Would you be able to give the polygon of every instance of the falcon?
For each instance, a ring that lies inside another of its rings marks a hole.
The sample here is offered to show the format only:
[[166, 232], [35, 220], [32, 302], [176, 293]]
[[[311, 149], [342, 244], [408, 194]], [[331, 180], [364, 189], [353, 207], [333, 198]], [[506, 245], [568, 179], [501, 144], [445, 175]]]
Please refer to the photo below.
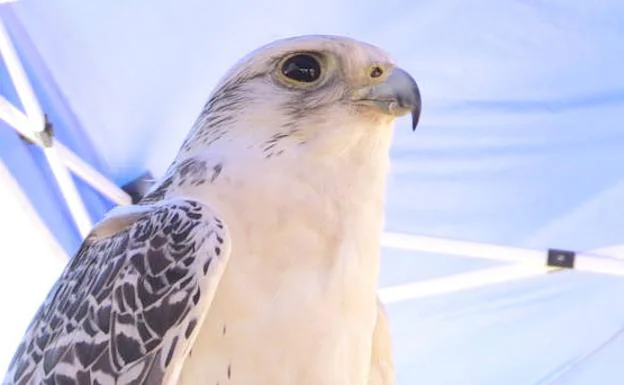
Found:
[[349, 38], [334, 36], [302, 36], [278, 40], [254, 51], [234, 65], [218, 83], [167, 171], [136, 205], [116, 207], [94, 226], [51, 290], [28, 327], [6, 374], [4, 384], [25, 384], [336, 385], [388, 385], [394, 382], [390, 332], [377, 292], [384, 199], [394, 121], [399, 117], [411, 113], [413, 129], [417, 126], [422, 100], [415, 80], [378, 47]]

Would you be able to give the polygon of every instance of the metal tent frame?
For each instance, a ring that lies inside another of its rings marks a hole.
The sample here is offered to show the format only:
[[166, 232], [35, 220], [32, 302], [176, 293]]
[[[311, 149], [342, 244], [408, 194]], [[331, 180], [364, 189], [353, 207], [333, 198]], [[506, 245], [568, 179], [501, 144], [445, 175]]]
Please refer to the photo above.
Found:
[[18, 95], [24, 107], [25, 113], [0, 96], [0, 118], [12, 127], [20, 134], [35, 143], [39, 144], [42, 148], [74, 221], [82, 237], [86, 237], [92, 226], [92, 221], [71, 177], [69, 170], [116, 203], [121, 204], [129, 204], [131, 200], [130, 196], [91, 167], [65, 146], [57, 141], [46, 132], [46, 120], [12, 42], [4, 23], [0, 19], [0, 53], [5, 63]]

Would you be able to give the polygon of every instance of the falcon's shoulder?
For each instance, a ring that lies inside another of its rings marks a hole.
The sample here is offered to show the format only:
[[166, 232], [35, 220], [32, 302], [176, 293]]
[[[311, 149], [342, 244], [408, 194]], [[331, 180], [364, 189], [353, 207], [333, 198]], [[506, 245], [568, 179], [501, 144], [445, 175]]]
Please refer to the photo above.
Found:
[[199, 202], [187, 199], [176, 199], [141, 207], [136, 206], [128, 212], [105, 219], [83, 243], [80, 249], [66, 267], [32, 321], [9, 367], [4, 384], [160, 384], [175, 380], [212, 301], [216, 289], [229, 257], [230, 243], [225, 225], [210, 208]]

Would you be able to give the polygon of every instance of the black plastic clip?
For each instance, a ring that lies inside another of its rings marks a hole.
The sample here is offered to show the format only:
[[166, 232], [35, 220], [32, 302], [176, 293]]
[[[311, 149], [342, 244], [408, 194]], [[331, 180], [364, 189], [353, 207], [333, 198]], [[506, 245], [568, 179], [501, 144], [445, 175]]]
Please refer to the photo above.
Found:
[[33, 145], [38, 144], [44, 147], [50, 147], [53, 145], [54, 137], [54, 128], [52, 123], [48, 119], [47, 114], [44, 114], [44, 129], [40, 132], [35, 132], [33, 135], [35, 140], [32, 140], [19, 133], [18, 134], [21, 140], [28, 144]]
[[572, 251], [553, 249], [549, 249], [547, 259], [547, 265], [553, 267], [566, 268], [570, 269], [574, 268], [576, 253]]
[[149, 191], [152, 186], [154, 182], [154, 178], [150, 172], [147, 172], [142, 175], [127, 183], [122, 188], [125, 192], [129, 194], [132, 199], [132, 203], [138, 203], [143, 197]]

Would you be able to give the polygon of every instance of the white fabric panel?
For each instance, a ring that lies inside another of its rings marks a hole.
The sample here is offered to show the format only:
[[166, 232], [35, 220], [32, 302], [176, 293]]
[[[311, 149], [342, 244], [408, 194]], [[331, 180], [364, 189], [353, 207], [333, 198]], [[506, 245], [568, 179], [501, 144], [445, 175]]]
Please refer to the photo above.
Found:
[[30, 320], [45, 297], [49, 289], [60, 274], [67, 261], [65, 252], [52, 236], [31, 205], [18, 184], [4, 164], [0, 160], [0, 296], [3, 308], [0, 326], [0, 372], [2, 376]]

